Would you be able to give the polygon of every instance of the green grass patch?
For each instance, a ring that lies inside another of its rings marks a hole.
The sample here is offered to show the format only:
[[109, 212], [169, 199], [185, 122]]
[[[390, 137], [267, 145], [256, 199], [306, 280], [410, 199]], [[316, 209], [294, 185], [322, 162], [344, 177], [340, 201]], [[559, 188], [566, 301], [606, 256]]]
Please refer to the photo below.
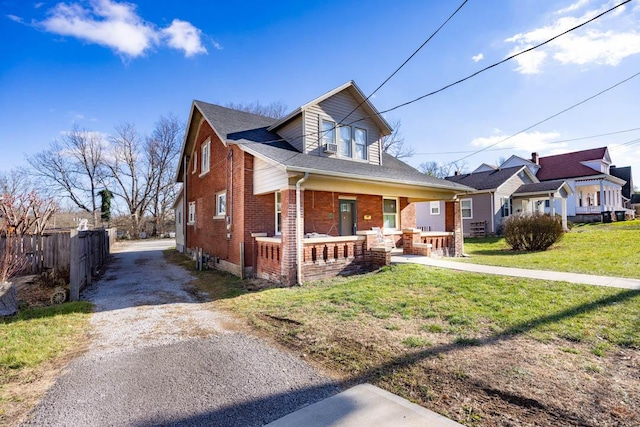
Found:
[[640, 220], [635, 220], [603, 224], [585, 224], [577, 225], [569, 232], [565, 234], [562, 240], [544, 252], [529, 252], [511, 251], [503, 238], [495, 237], [465, 239], [465, 252], [472, 257], [459, 260], [466, 262], [489, 265], [570, 272], [618, 277], [640, 278], [640, 238]]
[[88, 326], [88, 315], [92, 310], [92, 305], [87, 302], [73, 302], [56, 306], [40, 308], [33, 308], [20, 311], [17, 315], [0, 319], [0, 371], [2, 376], [18, 369], [28, 367], [35, 367], [42, 363], [53, 359], [74, 346], [80, 337], [86, 333]]
[[406, 338], [401, 342], [407, 347], [412, 348], [422, 348], [431, 346], [433, 343], [421, 337], [415, 336], [411, 336]]

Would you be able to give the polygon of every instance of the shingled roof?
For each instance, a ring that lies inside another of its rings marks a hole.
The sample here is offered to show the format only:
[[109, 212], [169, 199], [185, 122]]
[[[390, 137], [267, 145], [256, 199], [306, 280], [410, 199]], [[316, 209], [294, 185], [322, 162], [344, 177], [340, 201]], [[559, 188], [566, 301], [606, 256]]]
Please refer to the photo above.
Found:
[[382, 158], [382, 165], [368, 163], [301, 153], [273, 131], [266, 130], [277, 120], [271, 118], [244, 112], [200, 101], [194, 101], [194, 105], [211, 125], [222, 141], [231, 144], [236, 144], [246, 152], [270, 162], [283, 166], [287, 170], [293, 172], [308, 172], [323, 175], [353, 177], [369, 180], [398, 183], [465, 192], [470, 192], [472, 189], [460, 184], [425, 175], [409, 165], [385, 153]]
[[540, 181], [542, 181], [571, 178], [586, 176], [601, 175], [602, 173], [582, 164], [582, 162], [604, 159], [607, 150], [607, 146], [598, 148], [538, 158], [541, 167], [536, 176]]
[[467, 186], [479, 190], [494, 190], [503, 184], [521, 170], [525, 169], [525, 166], [516, 166], [507, 168], [473, 173], [450, 176], [445, 178], [446, 180]]
[[552, 192], [556, 192], [564, 185], [566, 181], [562, 180], [554, 180], [552, 181], [547, 181], [536, 183], [532, 183], [522, 185], [512, 194], [516, 195]]
[[622, 188], [622, 194], [625, 198], [630, 199], [633, 191], [632, 184], [632, 170], [630, 165], [625, 167], [610, 167], [610, 173], [611, 175], [626, 181]]

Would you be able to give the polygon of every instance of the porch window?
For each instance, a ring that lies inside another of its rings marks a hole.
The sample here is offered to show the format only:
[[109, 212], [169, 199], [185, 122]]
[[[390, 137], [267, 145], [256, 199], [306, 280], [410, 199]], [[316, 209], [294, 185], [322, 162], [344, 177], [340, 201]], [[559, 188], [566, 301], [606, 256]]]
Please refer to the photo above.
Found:
[[472, 205], [472, 199], [461, 199], [460, 204], [461, 202], [461, 215], [462, 219], [471, 219], [473, 218]]
[[327, 120], [322, 120], [322, 144], [335, 144], [335, 123]]
[[438, 201], [433, 201], [431, 202], [430, 203], [430, 214], [433, 215], [440, 215], [440, 202]]
[[339, 148], [340, 156], [345, 157], [352, 157], [352, 152], [351, 139], [352, 141], [351, 132], [351, 127], [347, 126], [340, 126], [339, 129]]
[[226, 206], [227, 202], [226, 195], [227, 197], [226, 191], [224, 191], [216, 194], [216, 206], [215, 217], [222, 217], [226, 215]]
[[208, 140], [202, 145], [201, 152], [202, 150], [201, 161], [201, 170], [200, 177], [208, 172], [209, 172], [210, 166], [210, 140]]
[[501, 216], [503, 217], [507, 217], [511, 215], [512, 213], [512, 208], [511, 199], [509, 198], [501, 198], [501, 207], [502, 205]]
[[188, 211], [188, 224], [193, 224], [195, 223], [196, 213], [196, 203], [194, 200], [193, 202], [189, 202]]
[[397, 199], [389, 199], [385, 198], [383, 201], [383, 227], [387, 229], [397, 229], [398, 224], [397, 217]]
[[366, 160], [367, 158], [366, 148], [367, 134], [366, 130], [359, 128], [355, 128], [354, 132], [355, 132], [354, 138], [355, 148], [355, 157], [359, 159]]
[[281, 208], [281, 191], [280, 193], [279, 191], [275, 193], [275, 234], [280, 236], [281, 232], [282, 219]]

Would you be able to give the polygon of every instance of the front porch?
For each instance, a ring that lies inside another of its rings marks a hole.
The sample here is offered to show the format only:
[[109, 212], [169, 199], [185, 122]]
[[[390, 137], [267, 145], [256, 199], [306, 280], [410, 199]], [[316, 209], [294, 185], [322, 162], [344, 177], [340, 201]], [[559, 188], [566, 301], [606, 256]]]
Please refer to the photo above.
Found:
[[[442, 256], [453, 256], [462, 254], [462, 235], [459, 240], [460, 249], [456, 252], [456, 240], [454, 232], [423, 232], [418, 229], [411, 228], [402, 231], [399, 250], [395, 243], [398, 233], [390, 232], [381, 239], [377, 230], [358, 231], [355, 236], [337, 236], [303, 237], [302, 242], [302, 250], [301, 281], [311, 281], [338, 276], [355, 274], [390, 265], [392, 253], [401, 250], [405, 255]], [[262, 233], [254, 233], [255, 277], [277, 282], [286, 282], [292, 278], [285, 273], [295, 274], [296, 267], [287, 262], [283, 255], [286, 250], [281, 237], [268, 237]]]

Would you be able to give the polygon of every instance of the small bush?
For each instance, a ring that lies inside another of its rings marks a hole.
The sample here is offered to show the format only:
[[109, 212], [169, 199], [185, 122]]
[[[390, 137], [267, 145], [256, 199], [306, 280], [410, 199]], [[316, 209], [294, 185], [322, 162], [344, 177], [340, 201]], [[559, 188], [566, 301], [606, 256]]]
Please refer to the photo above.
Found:
[[563, 233], [562, 224], [557, 218], [553, 218], [548, 215], [535, 214], [533, 215], [521, 215], [509, 217], [504, 223], [504, 234], [506, 242], [513, 250], [530, 251], [544, 251], [561, 239]]

